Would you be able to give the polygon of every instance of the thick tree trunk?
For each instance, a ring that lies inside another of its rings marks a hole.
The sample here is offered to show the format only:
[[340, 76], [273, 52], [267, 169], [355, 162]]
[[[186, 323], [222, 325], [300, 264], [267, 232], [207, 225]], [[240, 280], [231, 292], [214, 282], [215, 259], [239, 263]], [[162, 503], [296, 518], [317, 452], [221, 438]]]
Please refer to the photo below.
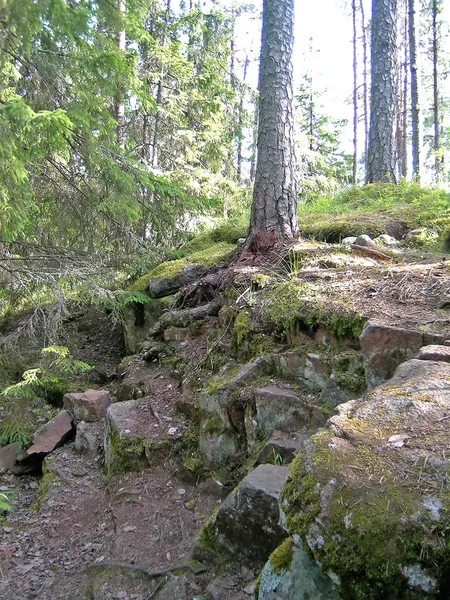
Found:
[[294, 0], [263, 0], [263, 11], [262, 43], [259, 80], [259, 103], [258, 154], [249, 232], [250, 236], [259, 232], [272, 232], [278, 236], [293, 239], [298, 235], [296, 170], [293, 109], [293, 68], [292, 64]]
[[408, 10], [409, 16], [408, 26], [409, 48], [411, 91], [411, 108], [412, 130], [412, 169], [413, 179], [420, 184], [422, 167], [422, 149], [423, 139], [420, 102], [420, 70], [418, 66], [417, 40], [416, 33], [417, 29], [416, 24], [416, 0], [408, 0]]
[[371, 88], [369, 140], [367, 170], [367, 182], [395, 182], [395, 139], [394, 135], [395, 121], [396, 94], [395, 75], [396, 71], [395, 67], [397, 51], [396, 46], [396, 18], [397, 0], [373, 0], [372, 9], [371, 60]]

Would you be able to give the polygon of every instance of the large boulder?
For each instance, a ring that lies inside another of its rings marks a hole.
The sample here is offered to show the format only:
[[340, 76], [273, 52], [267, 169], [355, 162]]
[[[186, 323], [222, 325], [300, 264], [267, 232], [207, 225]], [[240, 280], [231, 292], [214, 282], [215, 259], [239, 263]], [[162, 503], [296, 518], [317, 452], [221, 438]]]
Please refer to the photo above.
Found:
[[238, 486], [229, 495], [221, 505], [214, 519], [209, 522], [200, 533], [198, 546], [205, 545], [206, 540], [217, 551], [222, 551], [244, 556], [253, 560], [264, 561], [267, 557], [282, 541], [286, 537], [286, 533], [281, 522], [282, 518], [279, 503], [279, 492], [287, 478], [288, 468], [279, 466], [265, 464], [259, 466], [242, 480]]
[[450, 548], [446, 540], [450, 524], [450, 493], [448, 443], [450, 434], [450, 364], [413, 359], [400, 365], [390, 381], [358, 400], [353, 400], [339, 407], [339, 414], [330, 419], [326, 428], [306, 441], [292, 465], [287, 483], [282, 493], [282, 506], [287, 515], [287, 528], [291, 536], [301, 540], [324, 571], [337, 583], [340, 597], [346, 600], [377, 600], [383, 598], [401, 600], [447, 597]]

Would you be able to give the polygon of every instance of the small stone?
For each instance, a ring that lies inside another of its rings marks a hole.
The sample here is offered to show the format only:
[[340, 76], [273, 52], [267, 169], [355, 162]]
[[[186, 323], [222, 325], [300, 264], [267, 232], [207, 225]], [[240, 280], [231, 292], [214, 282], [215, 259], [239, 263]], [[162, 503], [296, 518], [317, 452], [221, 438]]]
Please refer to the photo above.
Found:
[[376, 245], [372, 238], [366, 234], [362, 234], [355, 239], [354, 244], [354, 245], [366, 247], [375, 247]]
[[355, 242], [357, 238], [354, 236], [350, 236], [342, 239], [341, 244], [344, 246], [349, 246], [355, 243]]

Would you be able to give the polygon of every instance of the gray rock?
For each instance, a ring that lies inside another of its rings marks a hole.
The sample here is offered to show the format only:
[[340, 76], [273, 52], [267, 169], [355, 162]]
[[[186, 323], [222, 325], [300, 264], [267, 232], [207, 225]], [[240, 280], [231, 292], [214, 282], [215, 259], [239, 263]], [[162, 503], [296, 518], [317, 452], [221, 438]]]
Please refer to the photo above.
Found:
[[333, 408], [337, 406], [361, 395], [348, 389], [340, 386], [337, 381], [335, 376], [331, 375], [320, 395], [318, 404]]
[[362, 234], [362, 235], [356, 237], [355, 242], [354, 240], [354, 245], [368, 247], [375, 247], [376, 245], [372, 238], [366, 234]]
[[[283, 509], [287, 515], [287, 528], [290, 535], [306, 542], [314, 558], [335, 582], [340, 581], [339, 593], [341, 598], [364, 597], [390, 598], [394, 589], [396, 600], [418, 600], [424, 598], [439, 598], [439, 592], [446, 588], [446, 577], [441, 567], [450, 557], [450, 549], [432, 542], [436, 539], [444, 539], [450, 523], [450, 501], [448, 475], [450, 460], [447, 456], [450, 431], [450, 363], [413, 359], [400, 364], [391, 380], [360, 399], [350, 401], [337, 408], [338, 414], [329, 420], [326, 428], [305, 442], [304, 451], [296, 457], [283, 493]], [[386, 570], [386, 557], [391, 567]]]
[[380, 235], [374, 239], [374, 241], [377, 245], [379, 244], [384, 246], [393, 247], [399, 247], [399, 242], [393, 237], [387, 234], [382, 234]]
[[278, 464], [287, 465], [291, 463], [304, 441], [312, 435], [312, 432], [290, 432], [274, 431], [271, 436], [257, 456], [256, 464]]
[[254, 409], [253, 403], [248, 406], [246, 417], [246, 431], [248, 440], [255, 439], [257, 430], [262, 432], [267, 439], [276, 429], [286, 432], [303, 431], [315, 429], [325, 423], [325, 419], [321, 410], [312, 404], [309, 398], [305, 394], [301, 395], [289, 389], [272, 386], [261, 388], [255, 388], [254, 393]]
[[75, 450], [79, 453], [94, 457], [99, 455], [102, 444], [103, 428], [102, 424], [94, 423], [89, 423], [82, 421], [77, 424], [75, 443]]
[[254, 559], [263, 560], [277, 547], [286, 536], [286, 532], [281, 524], [281, 513], [279, 503], [279, 493], [287, 477], [288, 468], [266, 464], [259, 466], [242, 480], [239, 485], [225, 500], [218, 511], [215, 522], [215, 527], [219, 545], [231, 552], [245, 555]]
[[339, 600], [331, 579], [324, 574], [316, 563], [300, 548], [294, 548], [290, 566], [276, 573], [270, 562], [266, 563], [261, 575], [258, 596], [258, 600]]
[[148, 285], [148, 291], [151, 297], [155, 298], [159, 298], [172, 295], [183, 287], [197, 280], [205, 271], [205, 267], [199, 264], [194, 263], [187, 267], [180, 273], [171, 277], [151, 280]]
[[408, 245], [412, 246], [421, 247], [427, 245], [427, 244], [436, 240], [439, 238], [439, 234], [434, 230], [425, 227], [421, 227], [410, 231], [405, 237], [405, 241]]
[[149, 397], [138, 400], [114, 403], [108, 407], [105, 423], [104, 445], [105, 455], [105, 465], [109, 475], [115, 472], [121, 472], [129, 470], [139, 470], [148, 466], [152, 461], [155, 455], [168, 451], [176, 437], [169, 436], [166, 430], [162, 429], [149, 403]]
[[357, 238], [354, 236], [348, 236], [350, 237], [346, 237], [341, 240], [341, 244], [344, 246], [350, 246], [354, 244]]

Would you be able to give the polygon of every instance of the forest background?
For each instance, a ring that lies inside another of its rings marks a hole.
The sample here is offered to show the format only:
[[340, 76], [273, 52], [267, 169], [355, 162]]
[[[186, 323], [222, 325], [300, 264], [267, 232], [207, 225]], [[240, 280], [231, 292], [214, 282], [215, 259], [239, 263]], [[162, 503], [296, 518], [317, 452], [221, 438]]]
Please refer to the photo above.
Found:
[[[1, 0], [0, 5], [0, 215], [0, 309], [2, 316], [32, 305], [41, 321], [56, 299], [57, 324], [71, 298], [115, 303], [111, 288], [125, 287], [164, 258], [177, 257], [177, 248], [195, 233], [224, 217], [239, 223], [245, 238], [256, 162], [257, 102], [256, 75], [258, 68], [260, 37], [260, 5], [234, 1], [112, 0]], [[353, 185], [364, 184], [369, 122], [371, 5], [366, 1], [341, 4], [322, 0], [311, 9], [298, 2], [297, 26], [295, 108], [300, 210], [313, 211], [320, 205], [341, 207]], [[421, 183], [441, 189], [448, 187], [450, 146], [449, 33], [448, 8], [442, 0], [416, 1], [415, 35], [418, 40], [423, 139]], [[396, 181], [419, 180], [411, 165], [411, 107], [408, 20], [412, 2], [397, 2]], [[304, 231], [307, 216], [299, 224]]]

